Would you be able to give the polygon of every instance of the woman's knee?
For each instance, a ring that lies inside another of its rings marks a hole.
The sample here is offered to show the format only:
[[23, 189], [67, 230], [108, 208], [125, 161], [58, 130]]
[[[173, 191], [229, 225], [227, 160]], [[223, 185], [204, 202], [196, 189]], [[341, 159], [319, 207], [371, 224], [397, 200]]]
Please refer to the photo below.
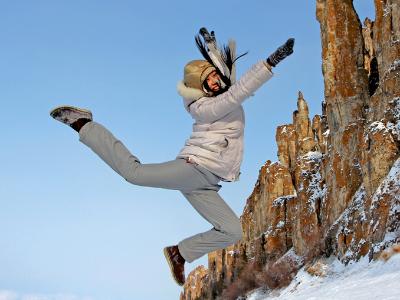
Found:
[[243, 235], [243, 232], [240, 220], [239, 218], [236, 218], [235, 221], [229, 223], [229, 225], [222, 226], [220, 229], [215, 229], [222, 232], [223, 232], [227, 235], [232, 239], [232, 242], [235, 242], [242, 239]]
[[135, 160], [131, 161], [123, 173], [124, 174], [121, 174], [126, 181], [132, 184], [137, 185], [143, 185], [141, 178], [140, 171], [142, 165], [139, 161]]

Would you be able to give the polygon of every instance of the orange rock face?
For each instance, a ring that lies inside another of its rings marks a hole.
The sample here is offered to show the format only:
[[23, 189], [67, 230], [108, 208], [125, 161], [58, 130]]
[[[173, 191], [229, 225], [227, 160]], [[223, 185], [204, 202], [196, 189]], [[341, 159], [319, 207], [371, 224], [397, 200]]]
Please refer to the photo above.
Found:
[[322, 48], [322, 63], [325, 87], [326, 117], [330, 133], [330, 150], [327, 157], [327, 168], [336, 171], [327, 173], [326, 183], [328, 187], [326, 201], [323, 206], [323, 218], [328, 225], [333, 223], [340, 215], [344, 211], [361, 182], [360, 159], [361, 155], [359, 146], [363, 135], [363, 110], [368, 98], [368, 74], [364, 67], [364, 47], [361, 26], [351, 0], [317, 0], [317, 18], [320, 23]]
[[400, 8], [399, 1], [375, 1], [376, 13], [376, 22], [367, 20], [363, 23], [367, 26], [363, 29], [366, 58], [364, 64], [369, 74], [368, 86], [370, 95], [367, 99], [363, 116], [363, 136], [359, 144], [361, 155], [359, 160], [361, 171], [362, 182], [342, 216], [336, 222], [337, 228], [332, 228], [330, 232], [336, 232], [337, 242], [332, 244], [336, 254], [345, 262], [367, 254], [375, 258], [383, 248], [395, 242], [398, 238], [394, 232], [398, 231], [399, 221], [399, 208], [396, 208], [399, 192], [395, 177], [399, 182], [400, 176], [396, 169], [396, 165], [399, 155], [400, 83], [399, 59], [400, 55], [400, 28], [392, 26], [399, 23]]
[[199, 266], [189, 274], [187, 278], [184, 286], [184, 290], [180, 296], [180, 300], [201, 299], [208, 299], [207, 296], [209, 292], [209, 288], [207, 284], [208, 282], [208, 270], [203, 266]]
[[[253, 192], [248, 198], [241, 217], [243, 239], [230, 247], [209, 253], [208, 269], [200, 266], [189, 275], [180, 299], [236, 299], [232, 295], [239, 296], [247, 283], [250, 288], [255, 286], [248, 273], [248, 266], [254, 267], [254, 274], [271, 264], [279, 271], [286, 267], [293, 272], [309, 259], [320, 254], [336, 256], [345, 263], [368, 254], [371, 259], [377, 258], [384, 249], [400, 241], [400, 0], [375, 0], [376, 21], [365, 20], [363, 28], [350, 0], [316, 0], [317, 6], [316, 13], [321, 29], [322, 59], [325, 93], [321, 116], [316, 116], [310, 121], [307, 103], [300, 91], [298, 96], [297, 109], [293, 114], [293, 123], [279, 126], [275, 134], [278, 148], [278, 162], [267, 161], [261, 168]], [[220, 298], [224, 295], [230, 294], [229, 298]], [[264, 286], [271, 283], [266, 279]]]

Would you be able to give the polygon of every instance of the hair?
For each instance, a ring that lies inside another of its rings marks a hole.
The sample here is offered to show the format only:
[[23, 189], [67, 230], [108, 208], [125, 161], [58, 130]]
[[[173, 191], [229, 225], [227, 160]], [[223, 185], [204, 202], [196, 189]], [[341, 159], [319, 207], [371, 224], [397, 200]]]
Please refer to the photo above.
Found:
[[203, 86], [207, 92], [212, 92], [212, 91], [208, 84], [207, 80], [204, 80], [203, 85]]

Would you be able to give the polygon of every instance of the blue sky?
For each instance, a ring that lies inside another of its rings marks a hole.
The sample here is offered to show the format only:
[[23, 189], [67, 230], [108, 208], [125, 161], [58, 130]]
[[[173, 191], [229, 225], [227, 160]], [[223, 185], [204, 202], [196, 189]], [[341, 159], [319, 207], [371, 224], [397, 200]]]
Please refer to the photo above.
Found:
[[[79, 141], [76, 132], [50, 118], [48, 113], [55, 105], [68, 104], [92, 109], [95, 120], [106, 126], [144, 163], [155, 163], [174, 159], [190, 134], [192, 121], [176, 91], [176, 82], [182, 78], [184, 63], [201, 57], [194, 43], [194, 36], [202, 25], [214, 31], [220, 43], [235, 37], [239, 52], [250, 52], [237, 63], [238, 77], [258, 60], [265, 58], [289, 37], [296, 37], [295, 53], [275, 69], [275, 76], [243, 105], [246, 114], [245, 151], [240, 182], [222, 184], [221, 195], [237, 214], [241, 215], [247, 198], [252, 192], [260, 167], [269, 159], [276, 160], [275, 130], [278, 125], [291, 122], [292, 111], [296, 109], [297, 92], [301, 90], [309, 104], [311, 114], [320, 113], [323, 90], [319, 25], [315, 17], [315, 1], [155, 1], [49, 1], [4, 1], [0, 0], [0, 99], [2, 108], [0, 194], [0, 300], [33, 299], [75, 300], [82, 299], [110, 300], [177, 299], [181, 290], [171, 278], [162, 251], [164, 246], [175, 244], [185, 237], [207, 230], [211, 227], [189, 204], [179, 192], [130, 185], [115, 173]], [[374, 17], [373, 0], [359, 0], [354, 2], [362, 19], [366, 16]], [[207, 255], [186, 266], [186, 274], [200, 264], [207, 264]]]

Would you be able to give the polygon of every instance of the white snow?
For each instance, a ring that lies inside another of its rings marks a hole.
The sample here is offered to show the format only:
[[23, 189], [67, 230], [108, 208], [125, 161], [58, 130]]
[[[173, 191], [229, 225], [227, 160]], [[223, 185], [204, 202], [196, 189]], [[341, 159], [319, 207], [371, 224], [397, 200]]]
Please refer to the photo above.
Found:
[[400, 39], [395, 37], [396, 36], [392, 36], [391, 39], [391, 46], [392, 46], [397, 43], [400, 43]]
[[[286, 260], [290, 260], [296, 264], [303, 264], [303, 258], [295, 253], [293, 247], [285, 253], [282, 257], [281, 259]], [[286, 259], [289, 258], [291, 259]]]
[[303, 159], [310, 160], [320, 160], [322, 157], [322, 153], [318, 151], [311, 151], [307, 153], [303, 156]]
[[382, 77], [383, 78], [387, 78], [388, 75], [392, 72], [397, 71], [400, 66], [400, 59], [396, 59], [396, 60], [392, 62], [388, 68], [384, 73]]
[[[326, 185], [321, 186], [322, 177], [320, 171], [320, 167], [321, 161], [323, 156], [321, 152], [317, 151], [311, 151], [302, 156], [302, 158], [307, 165], [313, 163], [315, 164], [312, 170], [302, 170], [302, 176], [306, 176], [308, 178], [309, 184], [307, 188], [308, 199], [308, 203], [311, 203], [309, 208], [310, 212], [315, 212], [315, 204], [318, 199], [323, 199], [326, 193]], [[304, 186], [302, 180], [298, 189], [299, 192], [304, 190]]]
[[321, 277], [313, 276], [302, 269], [289, 286], [279, 291], [274, 291], [269, 294], [261, 289], [255, 291], [246, 297], [247, 300], [267, 300], [271, 299], [290, 300], [315, 300], [319, 299], [330, 300], [367, 300], [371, 299], [390, 300], [400, 299], [400, 255], [396, 254], [386, 262], [380, 260], [369, 263], [366, 257], [359, 262], [350, 264], [345, 266], [335, 259], [330, 259], [326, 266], [327, 277]]
[[[390, 193], [391, 189], [392, 190], [400, 189], [400, 157], [393, 165], [389, 173], [388, 174], [379, 186], [374, 194], [372, 198], [372, 204], [378, 205], [375, 203], [379, 202], [379, 196], [380, 196], [385, 193]], [[396, 194], [394, 196], [397, 201], [400, 201], [400, 195]]]
[[385, 235], [384, 239], [379, 243], [375, 244], [373, 248], [374, 252], [377, 252], [383, 249], [383, 245], [384, 246], [392, 245], [394, 240], [395, 241], [399, 235], [399, 233], [397, 232], [387, 232]]
[[395, 138], [397, 135], [397, 140], [400, 140], [400, 97], [397, 97], [390, 101], [391, 104], [394, 104], [394, 107], [391, 112], [392, 112], [394, 119], [394, 123], [390, 122], [387, 123], [387, 127], [392, 133]]
[[386, 127], [383, 123], [379, 121], [374, 121], [376, 122], [371, 123], [369, 127], [369, 131], [371, 132], [382, 131], [387, 132], [387, 128]]
[[296, 198], [297, 196], [297, 194], [295, 190], [294, 192], [296, 193], [292, 194], [283, 196], [277, 198], [273, 200], [272, 205], [275, 206], [279, 206], [283, 205], [285, 201], [288, 201]]
[[238, 253], [240, 252], [233, 250], [231, 250], [227, 252], [228, 255], [233, 256]]
[[394, 61], [390, 66], [388, 70], [388, 72], [394, 71], [398, 68], [400, 67], [400, 59], [398, 59]]
[[330, 131], [328, 128], [322, 135], [326, 137], [329, 136], [330, 132]]
[[283, 228], [285, 226], [285, 222], [282, 220], [278, 222], [276, 226], [277, 229]]
[[387, 3], [384, 7], [383, 10], [383, 17], [386, 17], [391, 13], [392, 9], [392, 4]]

